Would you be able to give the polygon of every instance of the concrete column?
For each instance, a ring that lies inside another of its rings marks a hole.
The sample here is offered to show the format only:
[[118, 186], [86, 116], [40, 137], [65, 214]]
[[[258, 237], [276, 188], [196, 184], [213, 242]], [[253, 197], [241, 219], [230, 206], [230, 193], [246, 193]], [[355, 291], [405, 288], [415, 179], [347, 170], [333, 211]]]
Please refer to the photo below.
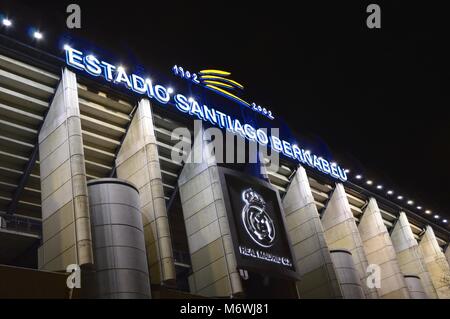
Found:
[[378, 290], [379, 296], [386, 299], [409, 299], [410, 295], [407, 286], [396, 257], [396, 253], [385, 225], [376, 201], [374, 198], [370, 198], [369, 202], [360, 221], [358, 228], [362, 239], [367, 257], [369, 263], [379, 265], [381, 272], [381, 286]]
[[347, 250], [330, 250], [332, 260], [336, 270], [338, 280], [345, 299], [365, 299], [364, 289], [362, 289], [358, 271], [356, 270], [351, 252]]
[[410, 296], [411, 299], [428, 299], [427, 295], [423, 287], [421, 280], [418, 276], [406, 275], [408, 276], [404, 276], [405, 282], [407, 286]]
[[419, 245], [423, 255], [426, 267], [431, 277], [432, 282], [439, 298], [442, 299], [450, 299], [450, 269], [449, 264], [436, 239], [433, 229], [428, 225]]
[[88, 182], [88, 187], [93, 239], [93, 246], [95, 261], [95, 271], [88, 279], [86, 285], [82, 285], [83, 290], [86, 286], [86, 297], [104, 299], [151, 299], [151, 293], [143, 226], [140, 208], [140, 201], [138, 191], [133, 185], [120, 179], [102, 178]]
[[449, 264], [450, 264], [450, 246], [448, 246], [446, 250], [445, 255]]
[[93, 257], [87, 189], [80, 116], [78, 100], [76, 75], [65, 68], [62, 73], [62, 77], [39, 135], [39, 149], [43, 229], [43, 243], [38, 252], [40, 269], [56, 271], [65, 271], [67, 265], [76, 263], [80, 265], [89, 265], [93, 263]]
[[336, 273], [325, 238], [324, 233], [305, 170], [303, 167], [299, 166], [292, 180], [288, 190], [283, 200], [284, 211], [286, 218], [286, 229], [292, 245], [294, 258], [297, 266], [297, 270], [302, 278], [298, 285], [299, 293], [301, 298], [342, 298], [343, 294], [338, 283]]
[[134, 184], [139, 190], [141, 210], [143, 222], [150, 277], [152, 284], [173, 283], [176, 277], [168, 218], [166, 208], [158, 152], [154, 130], [151, 105], [147, 99], [142, 99], [139, 103], [116, 160], [117, 176]]
[[417, 240], [416, 240], [412, 231], [406, 215], [404, 212], [400, 212], [399, 218], [391, 234], [391, 239], [397, 254], [397, 259], [403, 275], [408, 276], [410, 275], [419, 277], [421, 281], [428, 298], [437, 298], [436, 290], [433, 285], [429, 274], [425, 266], [421, 250], [419, 248]]
[[193, 154], [203, 154], [202, 159], [194, 155], [195, 161], [185, 164], [178, 180], [179, 189], [192, 265], [192, 274], [189, 278], [190, 292], [209, 297], [238, 295], [244, 293], [237, 267], [236, 260], [222, 189], [220, 182], [218, 168], [215, 157], [207, 152], [207, 147], [203, 139], [204, 130], [200, 129], [196, 134], [194, 146], [192, 150]]
[[361, 238], [344, 189], [343, 185], [338, 183], [326, 207], [321, 221], [325, 231], [325, 237], [331, 250], [341, 250], [339, 249], [349, 250], [352, 254], [355, 266], [358, 272], [360, 279], [366, 298], [378, 298], [377, 290], [367, 287], [367, 279], [368, 273], [367, 271], [368, 263]]

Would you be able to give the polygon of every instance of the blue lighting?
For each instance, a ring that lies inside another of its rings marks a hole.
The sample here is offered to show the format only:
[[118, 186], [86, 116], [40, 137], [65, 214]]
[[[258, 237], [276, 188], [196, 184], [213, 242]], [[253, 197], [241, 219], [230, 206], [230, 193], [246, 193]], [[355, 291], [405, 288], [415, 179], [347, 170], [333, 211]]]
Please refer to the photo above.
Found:
[[187, 97], [182, 94], [173, 95], [174, 91], [172, 88], [157, 84], [148, 78], [144, 80], [141, 76], [134, 74], [128, 74], [124, 67], [114, 65], [99, 59], [90, 53], [86, 55], [81, 51], [75, 49], [66, 44], [64, 48], [66, 52], [66, 63], [70, 66], [78, 70], [83, 71], [95, 77], [102, 77], [107, 81], [126, 88], [138, 94], [147, 96], [151, 99], [155, 99], [162, 104], [167, 104], [172, 100], [176, 109], [181, 112], [237, 134], [251, 141], [255, 141], [264, 146], [269, 146], [275, 151], [283, 154], [287, 157], [316, 169], [323, 173], [345, 182], [349, 171], [342, 168], [337, 164], [329, 161], [310, 152], [278, 136], [269, 134], [267, 129], [257, 128], [251, 125], [211, 107], [199, 102], [193, 97]]

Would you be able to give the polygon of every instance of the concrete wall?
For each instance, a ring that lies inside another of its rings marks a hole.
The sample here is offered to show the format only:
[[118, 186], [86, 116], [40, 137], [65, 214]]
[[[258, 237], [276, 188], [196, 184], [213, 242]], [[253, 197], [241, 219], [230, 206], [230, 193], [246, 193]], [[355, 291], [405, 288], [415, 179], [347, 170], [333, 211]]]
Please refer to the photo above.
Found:
[[368, 273], [367, 268], [369, 264], [367, 258], [359, 231], [349, 205], [346, 193], [342, 184], [338, 183], [329, 200], [322, 217], [322, 222], [325, 232], [325, 237], [329, 247], [333, 250], [349, 250], [352, 254], [355, 266], [359, 274], [360, 279], [366, 298], [378, 298], [377, 291], [368, 287], [367, 282]]
[[89, 265], [93, 263], [93, 259], [86, 180], [85, 166], [78, 99], [76, 77], [74, 73], [64, 68], [62, 77], [39, 135], [39, 149], [43, 229], [43, 244], [38, 251], [39, 269], [65, 271], [68, 264]]
[[[214, 157], [207, 153], [199, 163], [186, 163], [180, 175], [178, 182], [181, 201], [186, 229], [193, 274], [188, 278], [191, 292], [207, 297], [239, 295], [243, 292], [241, 281], [236, 264], [236, 258], [233, 247], [229, 225], [216, 161]], [[203, 130], [200, 130], [195, 138], [195, 142], [192, 152], [196, 152], [202, 148], [207, 150], [203, 140]]]
[[409, 275], [418, 276], [421, 281], [427, 297], [432, 299], [437, 298], [437, 294], [425, 265], [422, 254], [417, 241], [414, 236], [407, 218], [405, 212], [400, 212], [399, 218], [391, 234], [391, 239], [397, 254], [397, 258], [401, 271], [405, 276]]
[[284, 212], [285, 212], [287, 233], [291, 241], [294, 257], [298, 271], [302, 279], [298, 286], [299, 293], [301, 298], [342, 298], [343, 296], [337, 280], [336, 274], [327, 244], [325, 240], [324, 232], [304, 167], [299, 166], [295, 175], [283, 200]]
[[142, 99], [139, 103], [134, 116], [116, 160], [117, 176], [134, 184], [138, 188], [140, 197], [140, 208], [142, 215], [150, 276], [152, 284], [159, 284], [163, 282], [173, 283], [176, 277], [168, 218], [167, 214], [157, 147], [150, 102], [146, 99]]
[[374, 198], [370, 198], [367, 206], [362, 217], [358, 227], [367, 257], [369, 264], [375, 264], [379, 266], [381, 271], [381, 286], [378, 291], [380, 298], [399, 299], [409, 299], [410, 295], [407, 286], [396, 257], [396, 253], [385, 225], [376, 201]]
[[450, 299], [450, 269], [449, 264], [436, 239], [433, 229], [428, 225], [425, 232], [420, 241], [419, 246], [423, 254], [425, 265], [431, 277], [432, 282], [439, 298], [442, 299]]

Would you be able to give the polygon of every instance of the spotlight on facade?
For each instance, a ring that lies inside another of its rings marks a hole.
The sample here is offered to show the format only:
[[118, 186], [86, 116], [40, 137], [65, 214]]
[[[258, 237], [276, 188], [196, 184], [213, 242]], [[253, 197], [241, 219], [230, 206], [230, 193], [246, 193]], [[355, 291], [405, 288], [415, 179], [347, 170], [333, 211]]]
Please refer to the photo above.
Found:
[[418, 210], [422, 210], [422, 206], [418, 206], [416, 207]]
[[355, 178], [359, 180], [362, 179], [362, 175], [356, 175]]
[[392, 190], [388, 190], [387, 193], [389, 195], [393, 195], [394, 192]]
[[377, 185], [377, 189], [381, 190], [382, 188], [383, 190], [383, 186], [381, 185]]
[[194, 100], [192, 97], [189, 97], [188, 100], [188, 102], [192, 103]]
[[2, 25], [6, 27], [8, 27], [12, 26], [12, 21], [6, 18], [5, 17], [2, 21]]
[[402, 200], [403, 198], [403, 196], [399, 195], [401, 196], [397, 196], [398, 201], [399, 200]]
[[64, 44], [63, 49], [66, 51], [71, 49], [71, 46], [67, 44]]
[[434, 215], [435, 220], [436, 219], [439, 219], [440, 217], [440, 216], [436, 214], [437, 215]]
[[425, 213], [429, 215], [430, 213], [431, 215], [431, 211], [429, 210], [425, 210]]
[[368, 185], [372, 185], [373, 183], [373, 181], [369, 180], [367, 180], [366, 183]]
[[412, 205], [415, 203], [411, 200], [408, 200], [407, 203], [408, 205]]
[[37, 40], [41, 40], [43, 38], [43, 34], [41, 32], [37, 31], [36, 30], [33, 34], [33, 37]]
[[344, 173], [348, 173], [346, 174], [350, 173], [350, 170], [348, 169], [343, 170], [346, 172]]
[[171, 94], [174, 92], [173, 88], [169, 87], [167, 90], [168, 93]]
[[448, 223], [448, 221], [449, 220], [445, 219], [444, 218], [443, 223]]

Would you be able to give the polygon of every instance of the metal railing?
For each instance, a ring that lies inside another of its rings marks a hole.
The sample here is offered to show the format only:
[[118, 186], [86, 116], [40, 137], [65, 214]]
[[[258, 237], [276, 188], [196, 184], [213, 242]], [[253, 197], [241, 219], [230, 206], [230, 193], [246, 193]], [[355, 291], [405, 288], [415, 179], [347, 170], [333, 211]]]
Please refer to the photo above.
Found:
[[173, 249], [174, 261], [182, 264], [191, 265], [190, 254], [188, 253], [190, 252]]
[[33, 219], [21, 216], [14, 215], [8, 214], [4, 212], [0, 212], [0, 230], [3, 229], [11, 231], [23, 232], [41, 236], [42, 232], [42, 222], [38, 220]]

